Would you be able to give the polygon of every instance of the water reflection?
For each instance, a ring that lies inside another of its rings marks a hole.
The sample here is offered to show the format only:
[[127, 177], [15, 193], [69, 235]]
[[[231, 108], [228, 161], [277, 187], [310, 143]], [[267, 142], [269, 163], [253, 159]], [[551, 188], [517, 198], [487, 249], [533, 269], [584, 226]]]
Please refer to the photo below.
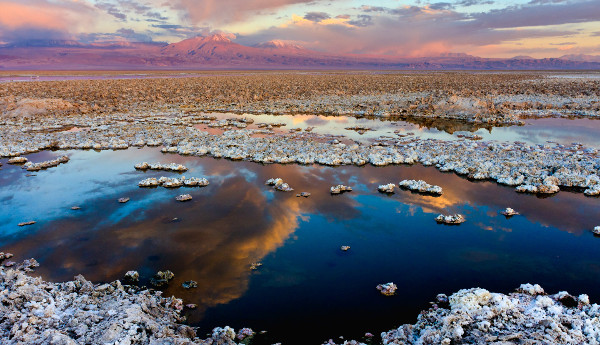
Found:
[[[574, 142], [578, 142], [595, 147], [600, 147], [600, 138], [597, 134], [600, 130], [600, 120], [591, 118], [555, 118], [527, 119], [524, 126], [492, 126], [488, 124], [479, 124], [447, 119], [419, 118], [408, 117], [386, 118], [367, 117], [360, 118], [341, 116], [307, 115], [257, 115], [249, 114], [239, 115], [228, 113], [211, 113], [217, 120], [232, 119], [245, 117], [254, 119], [254, 124], [250, 124], [248, 128], [257, 130], [259, 123], [284, 123], [283, 127], [273, 129], [278, 133], [285, 133], [294, 128], [304, 130], [310, 127], [315, 127], [311, 132], [323, 135], [343, 136], [353, 140], [366, 142], [385, 136], [398, 138], [398, 135], [426, 139], [455, 140], [459, 139], [458, 135], [468, 132], [481, 136], [485, 140], [492, 140], [513, 142], [520, 141], [532, 144], [546, 144], [550, 140], [565, 145], [569, 145]], [[223, 128], [212, 128], [205, 125], [196, 125], [197, 128], [213, 134], [223, 133]], [[370, 129], [362, 133], [346, 129], [357, 126]]]
[[[330, 337], [358, 335], [367, 331], [378, 332], [413, 320], [435, 294], [477, 285], [503, 292], [529, 281], [542, 284], [546, 289], [566, 289], [573, 293], [587, 293], [597, 300], [600, 296], [596, 272], [600, 242], [589, 233], [592, 227], [599, 224], [598, 199], [563, 191], [548, 199], [515, 193], [514, 189], [489, 182], [472, 182], [451, 173], [441, 173], [434, 168], [421, 166], [343, 167], [272, 165], [162, 154], [156, 149], [132, 149], [112, 152], [68, 151], [71, 162], [30, 176], [18, 167], [5, 164], [0, 172], [0, 249], [14, 252], [19, 258], [36, 257], [42, 264], [37, 273], [50, 280], [67, 280], [80, 273], [97, 282], [118, 279], [129, 269], [139, 269], [144, 285], [155, 271], [168, 268], [177, 275], [164, 294], [174, 294], [200, 307], [189, 314], [189, 321], [206, 329], [219, 325], [246, 326], [268, 329], [274, 341], [295, 342], [281, 337], [301, 326], [312, 330], [297, 336], [297, 342], [317, 343]], [[146, 177], [178, 174], [152, 171], [135, 171], [132, 166], [139, 161], [183, 163], [190, 169], [185, 176], [207, 177], [211, 184], [203, 189], [138, 189], [137, 182]], [[389, 196], [376, 192], [379, 184], [419, 178], [443, 187], [444, 195], [436, 197], [401, 191]], [[457, 227], [439, 226], [433, 219], [436, 213], [464, 213], [468, 222]], [[390, 299], [380, 298], [373, 286], [392, 280], [399, 285], [400, 296]], [[278, 192], [263, 184], [268, 178], [281, 177], [296, 190], [290, 193]], [[337, 196], [329, 195], [329, 186], [340, 183], [351, 185], [355, 191]], [[508, 219], [497, 213], [509, 205], [524, 214]], [[44, 152], [28, 156], [33, 161], [45, 160], [66, 152]], [[173, 198], [184, 191], [193, 195], [193, 201], [179, 204]], [[188, 291], [181, 288], [182, 281], [195, 280], [200, 287]], [[39, 223], [22, 229], [16, 223], [34, 218]], [[265, 264], [257, 271], [249, 271], [249, 264], [260, 261]], [[310, 198], [297, 198], [294, 193], [304, 191], [312, 193]], [[132, 199], [124, 205], [115, 200], [125, 195]], [[350, 252], [340, 252], [339, 245], [351, 245]], [[331, 320], [341, 321], [341, 326], [331, 325]], [[76, 204], [81, 210], [69, 209]]]

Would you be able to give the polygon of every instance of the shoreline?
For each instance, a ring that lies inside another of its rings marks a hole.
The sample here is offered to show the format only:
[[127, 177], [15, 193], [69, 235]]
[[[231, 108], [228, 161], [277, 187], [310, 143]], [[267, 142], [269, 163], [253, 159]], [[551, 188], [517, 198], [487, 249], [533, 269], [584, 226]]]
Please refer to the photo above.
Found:
[[[47, 282], [31, 274], [39, 265], [35, 259], [26, 260], [18, 264], [8, 262], [4, 253], [0, 255], [0, 293], [0, 337], [9, 344], [29, 343], [72, 344], [86, 343], [93, 344], [172, 344], [191, 345], [228, 344], [252, 344], [253, 331], [245, 327], [237, 332], [228, 326], [214, 328], [208, 338], [197, 337], [198, 329], [182, 323], [183, 300], [173, 297], [163, 297], [161, 293], [121, 284], [119, 280], [105, 284], [95, 284], [78, 275], [71, 281], [60, 283]], [[522, 284], [516, 291], [508, 294], [495, 293], [479, 288], [463, 289], [449, 296], [438, 294], [430, 309], [421, 311], [415, 324], [405, 324], [381, 334], [382, 344], [508, 344], [512, 341], [528, 343], [600, 344], [600, 305], [590, 303], [588, 295], [573, 296], [564, 291], [547, 295], [539, 285]], [[344, 345], [363, 345], [361, 341], [347, 340]], [[331, 339], [323, 344], [337, 344]], [[367, 338], [374, 339], [370, 333]]]

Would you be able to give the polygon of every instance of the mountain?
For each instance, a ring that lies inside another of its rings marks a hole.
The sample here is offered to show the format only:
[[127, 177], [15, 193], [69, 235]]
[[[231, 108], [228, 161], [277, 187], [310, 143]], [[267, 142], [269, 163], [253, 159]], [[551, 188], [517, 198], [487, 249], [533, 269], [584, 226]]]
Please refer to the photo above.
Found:
[[591, 62], [600, 62], [600, 55], [590, 55], [580, 54], [574, 55], [576, 54], [572, 54], [570, 55], [566, 55], [559, 57], [562, 59], [574, 61]]
[[30, 40], [0, 46], [0, 69], [200, 69], [226, 68], [247, 69], [395, 69], [408, 70], [494, 70], [529, 69], [533, 70], [556, 69], [600, 69], [600, 57], [593, 55], [569, 55], [558, 58], [536, 59], [526, 56], [519, 56], [509, 59], [483, 58], [461, 53], [447, 53], [429, 57], [403, 58], [399, 57], [352, 54], [335, 54], [313, 51], [289, 41], [275, 40], [251, 46], [242, 45], [234, 42], [235, 36], [226, 34], [216, 34], [207, 36], [198, 36], [171, 44], [152, 42], [111, 42], [84, 44], [76, 41], [60, 40]]
[[20, 48], [41, 47], [79, 47], [84, 45], [74, 40], [57, 40], [35, 39], [29, 39], [10, 43], [4, 46], [7, 48]]
[[534, 60], [536, 59], [530, 56], [522, 55], [519, 56], [516, 56], [509, 59], [514, 60]]

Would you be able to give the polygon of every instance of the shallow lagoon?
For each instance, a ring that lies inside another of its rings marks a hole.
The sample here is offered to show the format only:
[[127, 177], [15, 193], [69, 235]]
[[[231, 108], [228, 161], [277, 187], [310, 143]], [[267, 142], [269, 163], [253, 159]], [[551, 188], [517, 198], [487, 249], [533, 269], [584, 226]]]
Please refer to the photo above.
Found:
[[[407, 138], [417, 137], [423, 139], [455, 140], [460, 139], [459, 135], [474, 134], [487, 141], [519, 141], [531, 144], [546, 144], [550, 141], [565, 145], [571, 145], [574, 141], [595, 147], [600, 147], [600, 119], [590, 118], [550, 118], [526, 119], [521, 127], [517, 125], [501, 127], [494, 127], [490, 125], [470, 123], [454, 120], [426, 119], [412, 118], [405, 121], [394, 118], [360, 118], [344, 116], [306, 115], [263, 115], [248, 114], [238, 115], [230, 113], [209, 113], [218, 120], [248, 118], [254, 119], [254, 123], [249, 125], [249, 129], [257, 129], [259, 123], [271, 124], [276, 123], [285, 124], [285, 126], [274, 128], [275, 132], [285, 133], [294, 128], [304, 130], [312, 126], [312, 132], [320, 135], [341, 136], [352, 140], [365, 142], [374, 140], [384, 136], [394, 138], [401, 136]], [[198, 129], [216, 133], [223, 132], [218, 128], [211, 128], [206, 125], [196, 125]], [[359, 126], [370, 129], [361, 134], [354, 130], [346, 129]]]
[[[599, 199], [565, 191], [546, 198], [515, 193], [514, 188], [487, 182], [472, 182], [451, 173], [442, 173], [431, 167], [416, 166], [358, 167], [336, 167], [285, 165], [266, 165], [209, 158], [183, 157], [148, 148], [117, 151], [73, 151], [43, 152], [27, 156], [35, 163], [67, 153], [72, 161], [34, 174], [3, 162], [0, 174], [0, 247], [22, 259], [34, 256], [41, 264], [37, 272], [45, 278], [59, 282], [81, 273], [96, 283], [120, 279], [127, 270], [138, 269], [144, 285], [156, 270], [171, 269], [176, 276], [164, 294], [182, 297], [185, 303], [198, 303], [199, 309], [189, 312], [189, 320], [207, 332], [215, 326], [249, 327], [268, 331], [257, 342], [316, 343], [340, 336], [359, 339], [364, 332], [376, 333], [413, 321], [438, 293], [451, 293], [463, 288], [478, 286], [499, 292], [510, 292], [523, 282], [540, 283], [549, 293], [564, 289], [573, 294], [588, 293], [593, 302], [600, 302], [600, 239], [591, 234], [592, 227], [600, 224]], [[137, 171], [132, 166], [141, 161], [185, 164], [190, 170], [183, 175], [208, 178], [210, 185], [204, 188], [146, 189], [137, 187], [137, 181], [150, 176], [177, 176], [173, 172]], [[433, 197], [400, 190], [392, 195], [377, 193], [377, 185], [409, 178], [420, 179], [444, 187], [444, 196]], [[468, 221], [460, 226], [441, 226], [432, 219], [440, 213], [463, 213]], [[283, 177], [296, 191], [288, 193], [276, 191], [263, 183], [270, 177]], [[381, 297], [374, 286], [390, 281], [399, 285], [397, 296]], [[329, 186], [340, 183], [353, 186], [355, 191], [336, 196], [329, 195]], [[498, 213], [508, 205], [523, 214], [508, 219]], [[188, 192], [195, 198], [189, 203], [177, 203], [173, 197]], [[179, 284], [190, 279], [198, 281], [197, 289], [185, 290]], [[19, 221], [38, 220], [38, 224], [18, 228]], [[295, 192], [312, 192], [310, 198], [296, 198]], [[252, 272], [249, 264], [260, 261], [264, 266]], [[116, 199], [127, 196], [132, 200], [120, 205]], [[341, 252], [340, 245], [351, 245], [349, 252]]]

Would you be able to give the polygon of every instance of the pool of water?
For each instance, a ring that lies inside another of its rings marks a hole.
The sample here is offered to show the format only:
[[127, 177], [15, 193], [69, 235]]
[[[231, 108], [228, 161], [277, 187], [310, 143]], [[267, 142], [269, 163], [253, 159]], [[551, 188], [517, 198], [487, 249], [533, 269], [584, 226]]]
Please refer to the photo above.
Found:
[[[545, 144], [549, 141], [567, 145], [577, 142], [594, 147], [600, 147], [600, 119], [588, 118], [554, 118], [526, 119], [524, 126], [515, 126], [495, 127], [450, 120], [413, 119], [408, 121], [404, 121], [387, 118], [361, 118], [342, 116], [304, 115], [257, 115], [249, 114], [239, 115], [228, 113], [212, 113], [208, 115], [216, 117], [216, 121], [227, 119], [251, 118], [255, 121], [247, 127], [257, 129], [259, 123], [267, 124], [280, 123], [286, 125], [273, 130], [280, 132], [286, 132], [295, 128], [303, 131], [310, 127], [313, 133], [324, 135], [340, 136], [357, 141], [368, 141], [377, 139], [383, 136], [398, 138], [403, 137], [417, 137], [425, 139], [458, 140], [463, 134], [476, 134], [484, 140], [508, 141], [509, 142], [520, 141], [532, 144]], [[198, 125], [197, 128], [217, 133], [223, 130], [216, 128], [210, 128], [206, 125]], [[361, 127], [370, 129], [362, 133], [346, 128]]]
[[198, 77], [203, 76], [203, 74], [193, 73], [177, 73], [173, 74], [149, 73], [135, 73], [113, 74], [100, 74], [85, 74], [63, 75], [41, 75], [29, 74], [0, 76], [0, 83], [5, 82], [17, 82], [40, 81], [54, 81], [77, 80], [96, 80], [119, 79], [127, 79], [170, 78], [177, 78]]
[[[401, 165], [382, 167], [275, 165], [163, 154], [156, 148], [115, 151], [47, 151], [27, 156], [35, 162], [66, 154], [72, 160], [55, 168], [31, 173], [0, 159], [0, 250], [15, 253], [16, 259], [35, 258], [42, 264], [36, 273], [52, 281], [68, 280], [80, 273], [97, 283], [120, 279], [127, 270], [138, 270], [145, 285], [157, 270], [171, 269], [176, 275], [164, 294], [182, 297], [185, 303], [198, 303], [198, 309], [187, 311], [190, 324], [200, 326], [203, 333], [217, 326], [248, 327], [268, 333], [257, 337], [257, 343], [318, 344], [332, 337], [360, 338], [367, 331], [375, 334], [416, 320], [419, 311], [428, 307], [435, 295], [477, 286], [506, 294], [523, 283], [539, 283], [550, 293], [566, 290], [573, 294], [588, 293], [593, 302], [600, 302], [600, 239], [593, 236], [590, 229], [600, 224], [599, 199], [567, 191], [545, 198], [515, 193], [515, 189], [490, 182], [472, 182], [451, 173], [442, 173], [431, 167]], [[185, 164], [189, 169], [184, 176], [206, 177], [211, 185], [201, 188], [138, 188], [137, 182], [149, 176], [179, 176], [173, 172], [137, 171], [132, 166], [141, 161]], [[401, 190], [392, 195], [377, 193], [377, 185], [409, 178], [421, 179], [444, 188], [443, 196], [432, 197]], [[438, 225], [433, 218], [439, 213], [463, 213], [468, 221], [458, 226]], [[288, 193], [276, 191], [263, 183], [271, 177], [281, 177], [296, 190]], [[398, 285], [398, 295], [384, 298], [374, 287], [392, 281]], [[341, 183], [355, 187], [353, 192], [332, 196], [328, 187]], [[506, 207], [512, 207], [523, 214], [508, 219], [498, 213]], [[191, 193], [193, 200], [184, 204], [174, 200], [176, 194]], [[188, 279], [198, 281], [198, 288], [186, 290], [180, 284]], [[18, 222], [37, 220], [37, 224], [19, 228]], [[256, 271], [248, 269], [255, 261], [264, 264]], [[296, 192], [312, 192], [309, 198], [296, 197]], [[130, 197], [128, 204], [117, 203], [119, 197]], [[340, 250], [341, 244], [352, 247], [347, 253]]]

